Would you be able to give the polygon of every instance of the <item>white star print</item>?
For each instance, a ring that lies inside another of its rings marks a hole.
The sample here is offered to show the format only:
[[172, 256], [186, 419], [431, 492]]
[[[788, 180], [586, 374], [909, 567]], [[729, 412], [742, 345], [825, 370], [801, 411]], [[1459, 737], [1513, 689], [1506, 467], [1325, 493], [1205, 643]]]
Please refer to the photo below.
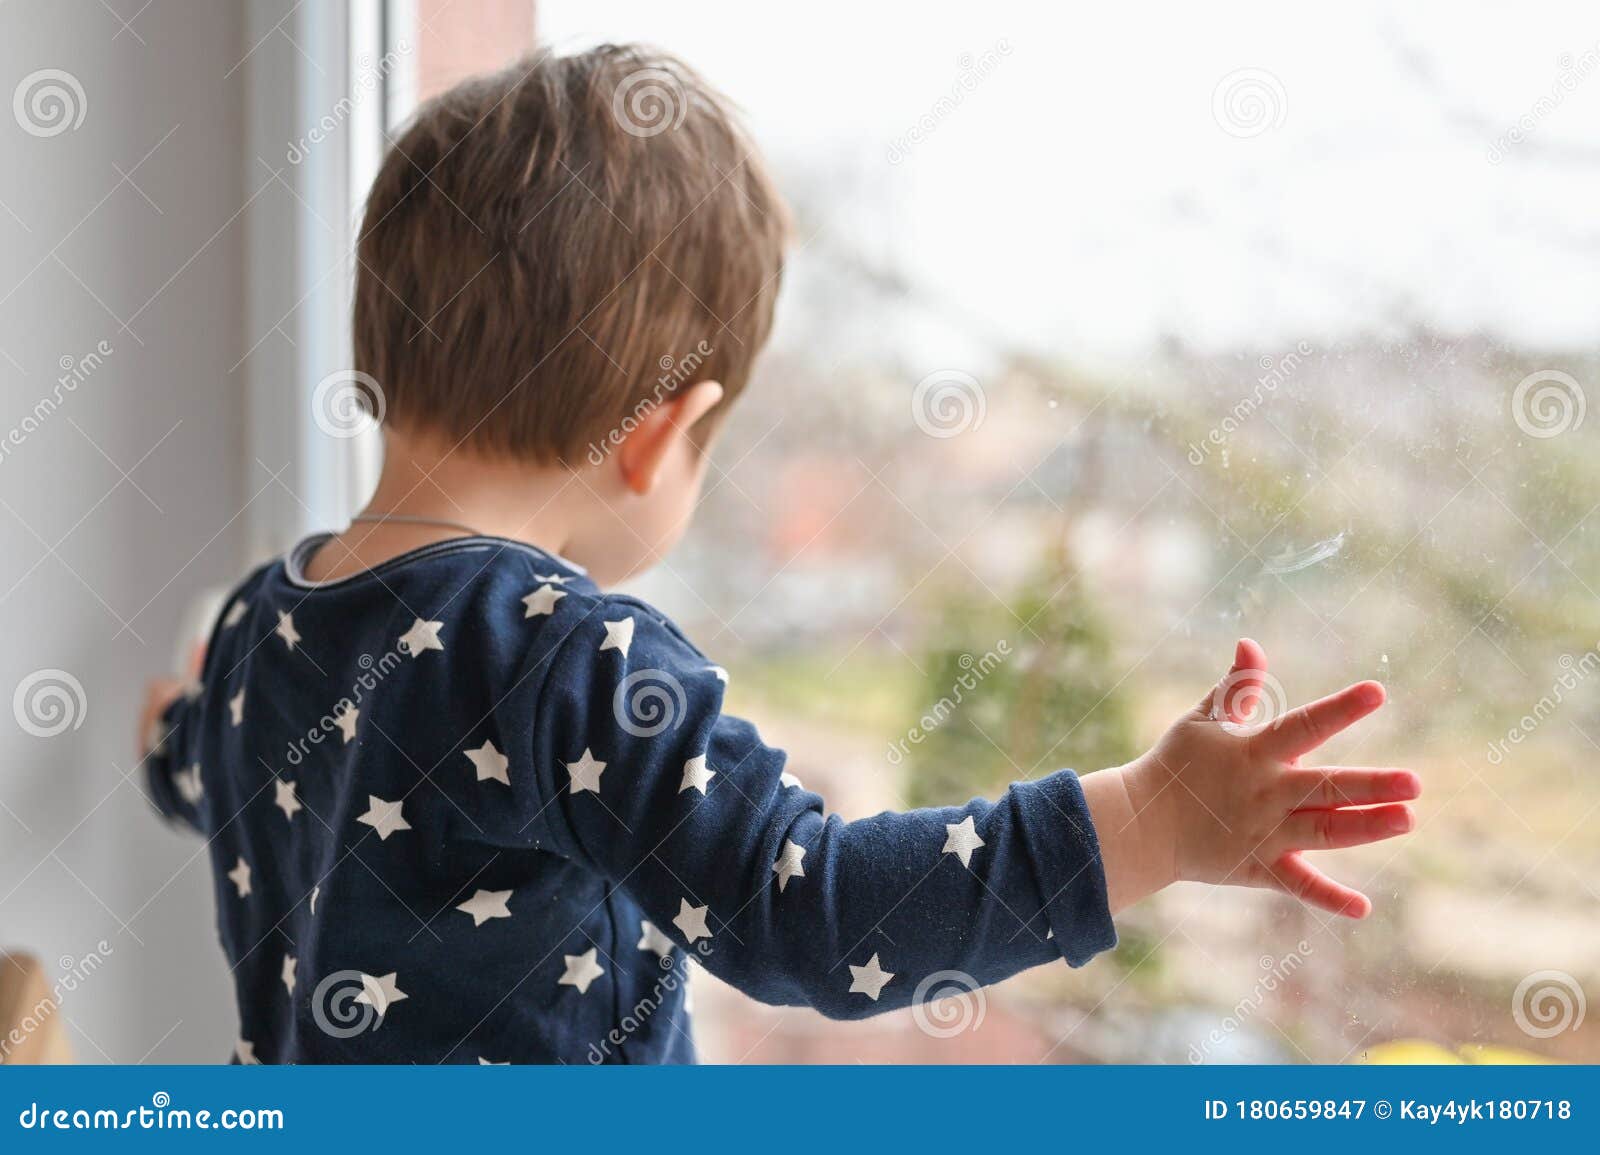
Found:
[[254, 1044], [248, 1040], [240, 1039], [235, 1044], [235, 1054], [241, 1065], [259, 1065], [259, 1061], [254, 1054]]
[[852, 981], [848, 993], [863, 993], [874, 1001], [878, 1000], [881, 990], [895, 975], [882, 969], [879, 962], [879, 956], [875, 953], [865, 967], [851, 964], [849, 968], [852, 973]]
[[478, 1056], [478, 1065], [483, 1066], [492, 1066], [511, 1065], [509, 1061], [497, 1062], [489, 1060], [482, 1056]]
[[278, 624], [274, 631], [285, 643], [291, 653], [301, 638], [294, 625], [291, 612], [278, 611]]
[[709, 769], [706, 763], [706, 756], [700, 755], [687, 761], [684, 765], [684, 772], [678, 793], [692, 788], [697, 789], [704, 795], [711, 778], [717, 773]]
[[557, 602], [568, 594], [564, 591], [556, 588], [550, 584], [544, 584], [534, 591], [525, 596], [522, 600], [526, 608], [525, 619], [552, 613]]
[[558, 585], [563, 585], [570, 580], [569, 576], [557, 574], [552, 574], [546, 575], [534, 574], [534, 580], [541, 583], [548, 583]]
[[413, 828], [404, 819], [402, 809], [403, 801], [390, 802], [369, 794], [369, 807], [366, 813], [360, 816], [357, 821], [370, 826], [377, 831], [381, 841], [386, 841], [391, 834]]
[[400, 637], [399, 644], [402, 651], [408, 653], [415, 659], [425, 650], [444, 650], [444, 646], [439, 637], [439, 631], [444, 627], [441, 621], [426, 621], [419, 617], [410, 629]]
[[242, 723], [245, 697], [245, 691], [241, 688], [235, 696], [228, 700], [228, 705], [231, 716], [231, 724], [236, 727]]
[[227, 877], [233, 882], [237, 889], [239, 898], [248, 897], [251, 893], [251, 868], [241, 855], [232, 871], [227, 872]]
[[637, 945], [638, 949], [651, 951], [663, 958], [668, 958], [676, 947], [671, 939], [647, 920], [641, 920], [641, 937]]
[[604, 974], [605, 970], [596, 962], [597, 948], [591, 948], [580, 955], [564, 955], [565, 972], [558, 981], [558, 985], [568, 985], [576, 987], [581, 994], [585, 994], [593, 981]]
[[725, 685], [729, 683], [729, 675], [725, 668], [718, 666], [710, 666], [710, 671]]
[[223, 628], [230, 628], [238, 624], [243, 618], [247, 610], [247, 604], [243, 599], [233, 602], [222, 621]]
[[357, 724], [360, 712], [358, 708], [352, 706], [338, 712], [335, 716], [335, 721], [342, 734], [344, 744], [350, 743], [356, 736]]
[[514, 891], [510, 890], [493, 891], [477, 889], [471, 899], [456, 906], [457, 910], [467, 913], [473, 918], [474, 926], [480, 926], [487, 920], [511, 917], [507, 904]]
[[711, 933], [707, 926], [708, 905], [691, 906], [686, 899], [680, 899], [680, 911], [673, 921], [690, 944], [703, 937], [710, 937]]
[[287, 819], [292, 820], [295, 813], [303, 807], [296, 796], [296, 785], [292, 782], [277, 778], [275, 782], [275, 805], [282, 809]]
[[197, 761], [186, 770], [177, 772], [174, 776], [175, 784], [182, 799], [191, 806], [196, 806], [203, 796], [204, 790], [200, 765]]
[[777, 875], [780, 892], [784, 891], [790, 878], [806, 876], [801, 864], [807, 850], [791, 840], [786, 840], [779, 857], [771, 868]]
[[360, 974], [363, 990], [355, 996], [355, 1002], [373, 1006], [379, 1018], [383, 1018], [391, 1005], [409, 998], [407, 994], [397, 987], [397, 973], [392, 972], [379, 978], [365, 973]]
[[607, 621], [603, 623], [607, 637], [598, 648], [602, 652], [608, 649], [616, 649], [626, 658], [633, 639], [635, 626], [634, 619], [630, 616], [617, 621]]
[[508, 769], [509, 761], [494, 745], [491, 741], [486, 740], [483, 746], [465, 753], [475, 768], [477, 781], [493, 780], [509, 785]]
[[586, 791], [598, 793], [600, 786], [600, 776], [605, 771], [606, 763], [595, 760], [589, 749], [585, 748], [582, 755], [578, 761], [566, 764], [571, 776], [570, 793]]
[[946, 824], [947, 836], [941, 853], [951, 853], [956, 855], [964, 867], [969, 867], [972, 851], [985, 845], [984, 841], [976, 834], [973, 816], [969, 815], [959, 824]]
[[785, 788], [797, 788], [801, 787], [801, 782], [799, 778], [793, 774], [788, 772], [782, 772], [780, 775], [780, 785]]
[[310, 913], [314, 916], [316, 912], [316, 906], [317, 900], [320, 895], [320, 885], [316, 885], [311, 893], [309, 900]]
[[293, 956], [286, 955], [283, 961], [281, 973], [281, 980], [287, 988], [288, 993], [292, 996], [297, 980], [296, 975], [297, 959]]

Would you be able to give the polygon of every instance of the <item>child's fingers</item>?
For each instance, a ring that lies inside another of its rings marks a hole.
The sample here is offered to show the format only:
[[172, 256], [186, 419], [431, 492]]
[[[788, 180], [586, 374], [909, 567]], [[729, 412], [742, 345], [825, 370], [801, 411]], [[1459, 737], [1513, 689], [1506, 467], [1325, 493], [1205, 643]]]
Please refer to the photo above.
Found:
[[1283, 855], [1271, 869], [1271, 873], [1285, 892], [1302, 901], [1335, 914], [1357, 919], [1365, 918], [1370, 912], [1372, 904], [1365, 895], [1332, 879], [1313, 866], [1298, 854], [1291, 853]]
[[1280, 828], [1277, 841], [1289, 849], [1340, 849], [1384, 840], [1409, 832], [1415, 823], [1413, 811], [1406, 803], [1391, 803], [1362, 809], [1329, 810], [1325, 809], [1300, 810], [1290, 813]]
[[1368, 681], [1356, 684], [1336, 693], [1292, 710], [1254, 736], [1260, 750], [1272, 758], [1287, 761], [1315, 749], [1331, 737], [1379, 708], [1385, 700], [1385, 692], [1380, 683]]
[[1252, 639], [1244, 638], [1237, 641], [1233, 663], [1227, 674], [1203, 698], [1198, 708], [1199, 712], [1206, 717], [1238, 723], [1246, 722], [1259, 700], [1265, 677], [1267, 661], [1263, 648]]
[[1290, 810], [1331, 809], [1415, 800], [1421, 794], [1421, 778], [1412, 770], [1396, 768], [1346, 767], [1319, 767], [1312, 769], [1293, 769], [1284, 774], [1281, 781], [1281, 795], [1285, 808]]

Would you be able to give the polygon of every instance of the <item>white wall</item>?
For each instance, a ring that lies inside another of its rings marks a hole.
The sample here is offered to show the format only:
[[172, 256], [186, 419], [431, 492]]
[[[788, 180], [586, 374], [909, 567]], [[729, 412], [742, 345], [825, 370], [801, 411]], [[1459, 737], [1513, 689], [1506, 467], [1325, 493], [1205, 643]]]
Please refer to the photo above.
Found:
[[[246, 452], [243, 353], [260, 335], [247, 333], [244, 302], [245, 204], [267, 173], [242, 159], [249, 66], [238, 65], [251, 43], [236, 4], [173, 0], [109, 5], [133, 20], [127, 29], [96, 0], [11, 0], [0, 7], [0, 411], [0, 794], [0, 947], [27, 947], [56, 969], [61, 957], [82, 958], [104, 939], [112, 948], [106, 965], [65, 1001], [74, 1049], [83, 1061], [212, 1061], [226, 1058], [235, 1030], [227, 975], [217, 948], [206, 860], [200, 842], [163, 828], [125, 773], [132, 768], [133, 716], [143, 677], [170, 665], [179, 615], [198, 589], [234, 579], [245, 560], [247, 500], [268, 479]], [[18, 682], [44, 667], [60, 667], [82, 682], [85, 706], [81, 727], [49, 738], [27, 734], [8, 708]], [[78, 126], [46, 138], [26, 132], [11, 108], [18, 82], [46, 67], [68, 71], [83, 88], [84, 114]], [[39, 400], [52, 395], [64, 358], [81, 359], [103, 340], [112, 352], [34, 428], [23, 429]], [[278, 38], [261, 50], [293, 51]]]

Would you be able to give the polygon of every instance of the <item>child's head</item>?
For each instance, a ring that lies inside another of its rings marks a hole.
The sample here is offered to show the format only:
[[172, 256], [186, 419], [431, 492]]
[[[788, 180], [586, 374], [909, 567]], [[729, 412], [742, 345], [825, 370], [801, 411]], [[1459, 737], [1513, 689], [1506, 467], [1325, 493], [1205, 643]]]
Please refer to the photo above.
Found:
[[354, 320], [355, 366], [382, 389], [383, 420], [396, 432], [444, 443], [453, 453], [538, 466], [564, 466], [622, 513], [640, 554], [664, 549], [682, 530], [704, 474], [703, 450], [728, 403], [743, 389], [771, 325], [786, 232], [786, 209], [725, 100], [687, 67], [670, 57], [632, 47], [604, 46], [581, 54], [530, 58], [494, 76], [466, 82], [427, 104], [390, 151], [369, 195], [359, 241]]

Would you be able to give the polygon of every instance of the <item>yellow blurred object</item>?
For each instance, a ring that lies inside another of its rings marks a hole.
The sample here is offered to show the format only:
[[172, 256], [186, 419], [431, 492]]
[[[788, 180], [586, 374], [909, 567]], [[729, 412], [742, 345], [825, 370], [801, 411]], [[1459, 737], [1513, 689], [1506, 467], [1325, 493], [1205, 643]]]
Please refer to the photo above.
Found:
[[0, 953], [0, 1064], [29, 1065], [70, 1063], [72, 1059], [55, 996], [38, 961], [28, 955]]
[[1461, 1065], [1466, 1061], [1453, 1052], [1437, 1044], [1425, 1040], [1403, 1039], [1378, 1044], [1367, 1049], [1363, 1062], [1372, 1065]]
[[1546, 1064], [1553, 1061], [1542, 1056], [1512, 1048], [1481, 1044], [1463, 1044], [1455, 1052], [1429, 1041], [1416, 1039], [1401, 1039], [1375, 1045], [1367, 1050], [1363, 1062], [1370, 1065], [1521, 1065]]
[[1553, 1059], [1516, 1049], [1484, 1044], [1466, 1044], [1459, 1048], [1460, 1054], [1468, 1063], [1488, 1065], [1540, 1065], [1554, 1063]]

